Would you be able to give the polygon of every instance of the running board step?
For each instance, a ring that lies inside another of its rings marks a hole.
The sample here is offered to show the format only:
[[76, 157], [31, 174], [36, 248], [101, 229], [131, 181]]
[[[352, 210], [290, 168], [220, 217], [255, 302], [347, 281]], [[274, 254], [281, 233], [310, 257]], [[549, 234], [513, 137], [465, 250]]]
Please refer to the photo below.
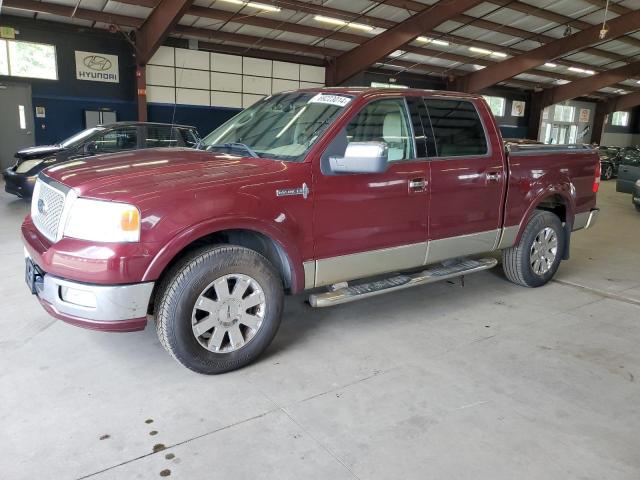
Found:
[[373, 282], [341, 288], [328, 292], [309, 295], [309, 302], [312, 307], [326, 307], [354, 301], [395, 291], [457, 277], [489, 269], [497, 265], [497, 260], [493, 258], [484, 258], [476, 260], [470, 259], [457, 260], [443, 263], [415, 274], [407, 275], [403, 274]]

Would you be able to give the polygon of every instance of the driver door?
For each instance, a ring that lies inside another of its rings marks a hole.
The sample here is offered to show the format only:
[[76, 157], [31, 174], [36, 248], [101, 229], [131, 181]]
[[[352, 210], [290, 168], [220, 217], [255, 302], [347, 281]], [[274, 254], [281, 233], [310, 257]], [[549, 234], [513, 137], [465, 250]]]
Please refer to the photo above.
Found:
[[[409, 111], [409, 105], [415, 105], [403, 97], [393, 98], [386, 97], [366, 104], [330, 144], [319, 161], [314, 162], [314, 181], [313, 186], [314, 212], [313, 223], [315, 243], [315, 287], [423, 265], [426, 257], [429, 190], [429, 167], [419, 113]], [[389, 153], [388, 169], [384, 173], [361, 174], [336, 174], [330, 171], [329, 156], [343, 156], [348, 142], [386, 142]], [[419, 143], [416, 144], [414, 130], [418, 131]]]

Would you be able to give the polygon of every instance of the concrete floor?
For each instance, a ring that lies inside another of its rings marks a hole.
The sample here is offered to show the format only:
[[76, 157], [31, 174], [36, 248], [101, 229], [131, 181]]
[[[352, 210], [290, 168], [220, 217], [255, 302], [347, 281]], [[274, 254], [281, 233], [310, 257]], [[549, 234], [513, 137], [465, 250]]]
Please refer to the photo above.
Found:
[[28, 205], [7, 195], [0, 197], [1, 288], [4, 305], [0, 323], [0, 477], [4, 479], [66, 478], [124, 479], [165, 477], [188, 479], [507, 479], [640, 479], [640, 215], [633, 209], [628, 195], [616, 194], [614, 182], [604, 183], [598, 200], [603, 212], [595, 229], [575, 235], [571, 260], [562, 264], [556, 281], [540, 289], [526, 289], [507, 283], [499, 269], [467, 277], [466, 285], [441, 283], [319, 311], [306, 307], [301, 296], [288, 299], [282, 329], [264, 358], [245, 369], [218, 377], [199, 376], [177, 365], [161, 347], [152, 328], [134, 334], [107, 334], [83, 330], [50, 319], [25, 289], [18, 227]]

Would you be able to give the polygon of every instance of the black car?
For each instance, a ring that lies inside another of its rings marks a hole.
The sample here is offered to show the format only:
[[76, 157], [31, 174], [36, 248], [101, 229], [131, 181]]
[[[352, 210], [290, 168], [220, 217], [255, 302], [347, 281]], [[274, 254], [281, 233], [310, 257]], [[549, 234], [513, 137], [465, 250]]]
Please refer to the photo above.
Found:
[[55, 145], [32, 147], [18, 151], [15, 155], [17, 161], [15, 165], [3, 172], [6, 192], [22, 197], [31, 197], [36, 177], [41, 170], [50, 166], [74, 159], [107, 153], [158, 147], [197, 147], [200, 140], [196, 127], [158, 123], [138, 122], [117, 122], [111, 124], [101, 125], [82, 131]]
[[629, 149], [620, 164], [618, 177], [616, 185], [617, 192], [632, 193], [632, 201], [638, 211], [640, 211], [640, 150]]
[[601, 146], [597, 148], [600, 159], [601, 167], [601, 178], [605, 180], [609, 180], [617, 175], [620, 162], [622, 158], [624, 149], [619, 147], [605, 146]]

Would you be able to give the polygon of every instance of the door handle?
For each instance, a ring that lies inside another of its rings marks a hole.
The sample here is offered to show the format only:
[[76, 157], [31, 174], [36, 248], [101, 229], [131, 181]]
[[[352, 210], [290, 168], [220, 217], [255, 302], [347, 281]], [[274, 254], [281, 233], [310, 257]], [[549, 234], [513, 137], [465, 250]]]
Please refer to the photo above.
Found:
[[486, 178], [488, 182], [498, 182], [500, 178], [500, 173], [498, 172], [490, 172], [486, 173]]
[[426, 186], [426, 182], [425, 180], [421, 178], [416, 178], [418, 179], [413, 179], [408, 182], [409, 188], [411, 190], [416, 190], [421, 191], [422, 189], [423, 191]]

